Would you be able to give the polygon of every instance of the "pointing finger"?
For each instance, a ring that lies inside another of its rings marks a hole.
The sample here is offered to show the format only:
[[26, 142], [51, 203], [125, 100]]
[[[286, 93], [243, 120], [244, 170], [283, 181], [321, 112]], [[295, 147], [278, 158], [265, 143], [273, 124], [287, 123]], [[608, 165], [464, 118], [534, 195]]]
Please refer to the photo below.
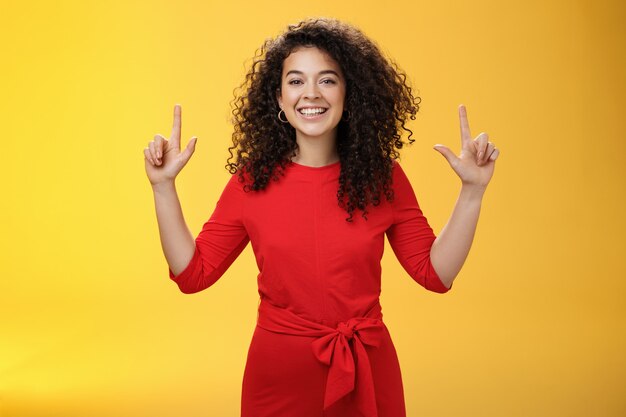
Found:
[[471, 140], [471, 135], [467, 115], [467, 111], [465, 105], [459, 105], [459, 112], [460, 126], [462, 146], [468, 146]]
[[172, 144], [175, 148], [180, 149], [181, 124], [181, 106], [177, 103], [174, 108], [174, 118], [172, 131], [171, 138]]

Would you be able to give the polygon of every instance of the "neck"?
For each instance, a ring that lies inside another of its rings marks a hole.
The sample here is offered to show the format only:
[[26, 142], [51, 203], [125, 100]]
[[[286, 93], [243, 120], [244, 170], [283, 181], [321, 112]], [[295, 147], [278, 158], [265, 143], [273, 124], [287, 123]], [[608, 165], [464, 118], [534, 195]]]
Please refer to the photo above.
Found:
[[316, 167], [328, 165], [339, 161], [339, 156], [336, 149], [336, 134], [334, 131], [333, 134], [324, 138], [320, 137], [309, 137], [302, 135], [297, 135], [296, 140], [298, 147], [296, 150], [296, 155], [290, 159], [299, 164]]

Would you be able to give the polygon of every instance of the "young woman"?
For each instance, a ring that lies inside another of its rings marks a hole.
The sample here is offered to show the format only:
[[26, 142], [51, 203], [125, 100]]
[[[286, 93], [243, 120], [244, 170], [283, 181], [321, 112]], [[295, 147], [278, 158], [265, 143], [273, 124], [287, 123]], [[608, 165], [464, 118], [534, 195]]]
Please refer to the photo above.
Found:
[[446, 293], [469, 253], [478, 218], [482, 197], [491, 178], [499, 152], [483, 132], [472, 140], [464, 106], [459, 107], [462, 149], [458, 157], [444, 145], [435, 145], [462, 181], [460, 194], [450, 219], [437, 238], [420, 209], [409, 180], [397, 160], [403, 141], [406, 121], [418, 112], [419, 98], [413, 96], [404, 73], [384, 58], [377, 46], [358, 29], [334, 19], [310, 19], [291, 26], [280, 36], [264, 43], [234, 103], [233, 149], [238, 158], [227, 166], [231, 175], [208, 221], [194, 240], [185, 222], [173, 181], [195, 151], [195, 137], [180, 151], [181, 107], [175, 105], [173, 130], [169, 141], [158, 134], [144, 151], [146, 172], [153, 188], [162, 247], [169, 266], [169, 276], [185, 294], [202, 291], [217, 281], [250, 241], [259, 267], [258, 282], [260, 302], [256, 329], [252, 337], [243, 379], [241, 410], [243, 417], [371, 416], [388, 417], [406, 416], [400, 368], [393, 343], [383, 321], [379, 300], [382, 256], [385, 236], [402, 266], [414, 280], [430, 291]]

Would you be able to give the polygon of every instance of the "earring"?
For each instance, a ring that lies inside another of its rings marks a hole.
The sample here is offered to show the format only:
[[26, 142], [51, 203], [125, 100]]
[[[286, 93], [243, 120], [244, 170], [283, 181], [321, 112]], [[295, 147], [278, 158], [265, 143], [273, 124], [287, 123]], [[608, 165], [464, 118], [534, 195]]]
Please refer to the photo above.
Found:
[[[341, 120], [346, 122], [350, 120], [351, 119], [351, 115], [349, 111], [345, 111], [342, 115], [342, 116]], [[347, 117], [343, 117], [346, 115], [347, 113]]]
[[[283, 123], [287, 123], [290, 121], [286, 120], [283, 120], [280, 116], [281, 113], [285, 114], [283, 113], [285, 112], [281, 109], [278, 113], [278, 119]], [[286, 119], [286, 114], [285, 117]]]

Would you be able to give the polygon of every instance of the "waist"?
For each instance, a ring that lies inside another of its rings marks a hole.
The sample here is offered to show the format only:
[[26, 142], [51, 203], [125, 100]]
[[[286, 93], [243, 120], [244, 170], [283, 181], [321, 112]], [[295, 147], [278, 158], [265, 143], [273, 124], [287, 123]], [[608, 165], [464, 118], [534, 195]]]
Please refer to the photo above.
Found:
[[[372, 305], [366, 309], [365, 313], [352, 316], [345, 319], [331, 319], [323, 318], [317, 319], [309, 318], [291, 311], [286, 308], [274, 305], [262, 297], [258, 309], [257, 324], [267, 330], [281, 333], [306, 336], [325, 335], [329, 331], [333, 331], [338, 329], [347, 323], [352, 322], [365, 320], [369, 322], [374, 322], [379, 325], [384, 326], [383, 320], [382, 307], [378, 300]], [[323, 332], [320, 334], [306, 334], [308, 330], [318, 330]]]
[[[324, 397], [324, 411], [338, 401], [345, 398], [355, 402], [354, 406], [366, 417], [377, 417], [375, 388], [367, 350], [378, 348], [388, 331], [382, 320], [382, 309], [378, 300], [363, 316], [354, 317], [338, 322], [331, 326], [305, 318], [286, 309], [272, 304], [262, 298], [259, 307], [257, 325], [269, 331], [291, 335], [313, 337], [311, 345], [313, 355], [322, 363], [329, 367]], [[354, 390], [354, 396], [348, 396]]]

